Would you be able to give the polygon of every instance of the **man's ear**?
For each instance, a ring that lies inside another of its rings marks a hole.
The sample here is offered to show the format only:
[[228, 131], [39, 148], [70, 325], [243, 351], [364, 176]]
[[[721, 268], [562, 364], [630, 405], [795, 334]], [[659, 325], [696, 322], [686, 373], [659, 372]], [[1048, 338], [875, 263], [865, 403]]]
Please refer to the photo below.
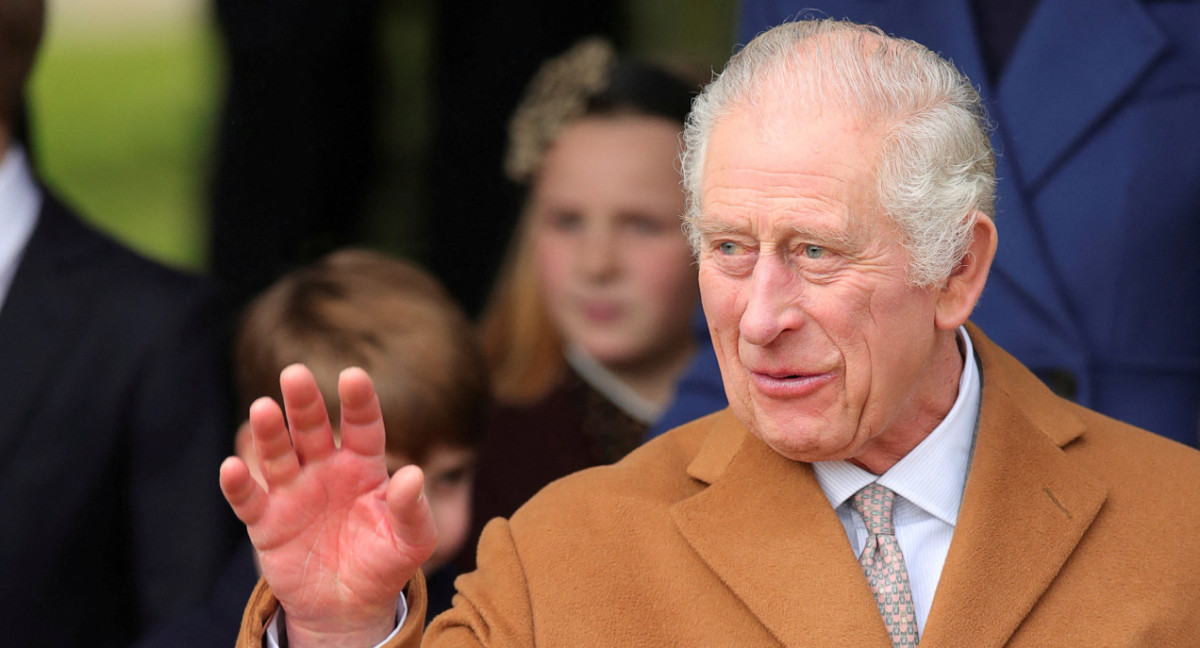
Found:
[[982, 293], [997, 246], [997, 233], [993, 220], [981, 212], [976, 212], [973, 230], [973, 239], [966, 253], [945, 283], [939, 290], [935, 315], [935, 322], [938, 328], [944, 330], [953, 330], [965, 323]]

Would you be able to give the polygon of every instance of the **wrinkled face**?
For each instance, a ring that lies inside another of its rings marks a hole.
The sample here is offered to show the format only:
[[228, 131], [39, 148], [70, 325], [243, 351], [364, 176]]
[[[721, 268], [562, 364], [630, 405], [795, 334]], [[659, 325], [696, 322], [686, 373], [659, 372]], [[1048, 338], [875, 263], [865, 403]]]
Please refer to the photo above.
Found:
[[738, 418], [783, 456], [802, 461], [857, 459], [873, 465], [879, 455], [903, 454], [933, 428], [952, 402], [957, 388], [940, 365], [945, 335], [938, 335], [934, 324], [936, 292], [906, 284], [907, 253], [889, 219], [876, 208], [874, 167], [879, 138], [843, 116], [790, 109], [786, 116], [737, 110], [719, 121], [710, 139], [702, 177], [699, 227], [702, 234], [699, 279], [705, 309], [731, 405]]
[[638, 116], [580, 119], [563, 130], [546, 156], [531, 195], [531, 235], [541, 287], [550, 316], [567, 342], [577, 344], [605, 366], [617, 368], [684, 353], [690, 349], [689, 320], [698, 298], [695, 269], [679, 220], [685, 204], [676, 163], [680, 126], [670, 120]]
[[[420, 466], [425, 474], [425, 491], [438, 534], [438, 543], [435, 551], [422, 567], [426, 574], [430, 574], [453, 559], [463, 547], [468, 531], [471, 514], [473, 480], [474, 482], [476, 452], [470, 449], [446, 445], [437, 445], [428, 451], [425, 461]], [[389, 475], [410, 462], [402, 456], [390, 453], [386, 456]]]

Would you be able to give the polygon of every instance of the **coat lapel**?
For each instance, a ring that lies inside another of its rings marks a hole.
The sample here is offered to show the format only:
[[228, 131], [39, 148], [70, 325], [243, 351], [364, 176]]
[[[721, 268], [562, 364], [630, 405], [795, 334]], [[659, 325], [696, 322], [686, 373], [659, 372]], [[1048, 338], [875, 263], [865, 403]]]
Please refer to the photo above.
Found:
[[71, 235], [73, 223], [59, 212], [62, 208], [47, 195], [36, 228], [24, 252], [9, 292], [0, 312], [0, 456], [12, 456], [6, 451], [9, 444], [20, 439], [33, 409], [47, 407], [45, 401], [49, 388], [47, 381], [59, 370], [65, 356], [73, 347], [81, 323], [77, 317], [81, 300], [90, 298], [70, 285], [69, 278], [81, 255], [80, 239]]
[[[1036, 604], [1085, 535], [1106, 499], [1106, 486], [1068, 459], [1062, 448], [1084, 434], [1083, 423], [1020, 364], [971, 325], [969, 329], [983, 368], [983, 395], [978, 433], [957, 526], [921, 641], [922, 647], [1003, 646]], [[681, 534], [705, 564], [785, 646], [835, 642], [842, 645], [890, 646], [886, 630], [842, 527], [819, 486], [809, 465], [784, 459], [751, 434], [726, 410], [717, 420], [708, 441], [689, 468], [690, 475], [710, 486], [672, 508], [672, 517]]]
[[783, 645], [792, 646], [836, 643], [857, 646], [890, 646], [890, 641], [873, 597], [841, 525], [815, 479], [810, 466], [785, 459], [749, 433], [727, 412], [690, 469], [692, 476], [712, 484], [701, 493], [672, 507], [672, 516], [680, 532], [701, 559]]
[[1135, 0], [1106, 0], [1085, 10], [1074, 0], [1042, 0], [1027, 26], [999, 85], [998, 104], [1007, 133], [1021, 153], [1015, 163], [1025, 187], [1035, 188], [1062, 157], [1111, 110], [1146, 73], [1166, 49], [1166, 40]]
[[1051, 583], [1087, 531], [1106, 498], [1106, 487], [1069, 460], [1062, 447], [1082, 434], [1083, 423], [1067, 411], [1033, 376], [976, 330], [970, 331], [982, 361], [984, 386], [979, 430], [958, 522], [921, 643], [924, 648], [943, 646], [1001, 646], [1007, 641]]

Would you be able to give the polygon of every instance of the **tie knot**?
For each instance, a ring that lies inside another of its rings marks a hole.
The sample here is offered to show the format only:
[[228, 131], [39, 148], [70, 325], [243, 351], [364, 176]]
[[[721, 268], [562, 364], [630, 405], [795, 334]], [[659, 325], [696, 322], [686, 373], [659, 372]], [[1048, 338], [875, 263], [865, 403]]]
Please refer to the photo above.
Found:
[[853, 508], [860, 513], [870, 535], [894, 535], [892, 515], [892, 509], [895, 495], [893, 491], [877, 483], [873, 482], [856, 493], [853, 497], [851, 503]]

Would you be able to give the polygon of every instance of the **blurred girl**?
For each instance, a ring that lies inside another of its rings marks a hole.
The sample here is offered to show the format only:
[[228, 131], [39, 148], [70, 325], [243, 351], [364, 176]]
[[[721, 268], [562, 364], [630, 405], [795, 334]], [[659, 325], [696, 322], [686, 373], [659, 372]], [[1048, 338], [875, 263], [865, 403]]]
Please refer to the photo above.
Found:
[[694, 344], [689, 321], [698, 303], [696, 269], [679, 221], [685, 203], [677, 167], [678, 139], [697, 84], [642, 62], [618, 58], [607, 43], [591, 38], [542, 66], [511, 121], [506, 173], [527, 190], [525, 208], [481, 326], [484, 352], [491, 369], [496, 406], [481, 451], [476, 495], [477, 527], [493, 516], [507, 516], [549, 481], [588, 466], [614, 462], [636, 446], [671, 398], [675, 382], [691, 358]]

